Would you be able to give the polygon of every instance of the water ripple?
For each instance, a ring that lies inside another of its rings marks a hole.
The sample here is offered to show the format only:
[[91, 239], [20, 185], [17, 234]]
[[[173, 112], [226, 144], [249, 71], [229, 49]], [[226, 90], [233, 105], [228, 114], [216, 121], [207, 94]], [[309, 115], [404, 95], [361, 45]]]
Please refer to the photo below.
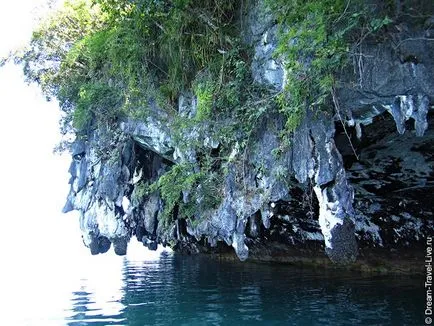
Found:
[[[81, 288], [71, 293], [71, 308], [65, 311], [65, 320], [71, 325], [228, 325], [236, 324], [257, 325], [398, 325], [402, 324], [413, 325], [421, 323], [420, 316], [423, 297], [418, 279], [377, 277], [370, 278], [344, 273], [315, 272], [286, 266], [274, 266], [220, 262], [198, 257], [178, 257], [174, 255], [165, 255], [152, 260], [138, 261], [124, 260], [118, 284], [107, 284], [102, 288], [95, 287], [90, 280], [82, 279]], [[400, 289], [400, 295], [395, 295], [396, 288]]]

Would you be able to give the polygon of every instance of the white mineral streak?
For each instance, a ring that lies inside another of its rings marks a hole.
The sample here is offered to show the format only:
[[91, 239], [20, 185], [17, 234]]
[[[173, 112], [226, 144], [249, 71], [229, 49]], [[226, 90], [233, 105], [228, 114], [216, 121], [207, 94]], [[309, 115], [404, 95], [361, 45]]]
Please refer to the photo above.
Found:
[[245, 235], [234, 232], [233, 237], [232, 247], [234, 248], [237, 255], [241, 261], [243, 261], [247, 259], [249, 250], [244, 241], [245, 239]]
[[326, 246], [331, 249], [333, 248], [331, 242], [332, 236], [331, 232], [334, 227], [338, 224], [342, 225], [344, 221], [336, 216], [337, 210], [341, 209], [338, 201], [334, 202], [329, 202], [327, 198], [327, 189], [321, 190], [320, 186], [315, 186], [314, 190], [319, 202], [320, 211], [319, 212], [319, 222]]
[[122, 203], [122, 207], [125, 213], [126, 212], [129, 210], [130, 204], [130, 200], [125, 196], [123, 196]]
[[384, 106], [392, 115], [394, 119], [399, 133], [402, 134], [405, 132], [405, 122], [411, 118], [415, 120], [415, 125], [416, 135], [420, 137], [424, 134], [428, 127], [427, 119], [427, 115], [429, 107], [429, 102], [428, 97], [421, 94], [416, 95], [418, 96], [406, 95], [397, 96], [398, 102], [391, 106]]

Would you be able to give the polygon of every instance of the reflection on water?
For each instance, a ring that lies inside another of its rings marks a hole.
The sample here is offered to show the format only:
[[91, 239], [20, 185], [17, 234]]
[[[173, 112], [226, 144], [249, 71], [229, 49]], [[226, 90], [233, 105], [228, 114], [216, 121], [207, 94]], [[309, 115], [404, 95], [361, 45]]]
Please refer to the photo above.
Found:
[[86, 325], [90, 324], [95, 325], [99, 324], [103, 325], [114, 322], [119, 323], [126, 322], [125, 318], [120, 317], [125, 306], [120, 302], [111, 300], [104, 302], [100, 302], [94, 301], [94, 294], [85, 290], [84, 286], [80, 291], [76, 291], [72, 293], [71, 303], [73, 307], [69, 310], [71, 314], [66, 316], [64, 320], [72, 320], [72, 322], [68, 322], [68, 325]]
[[[179, 257], [164, 252], [161, 256], [139, 261], [124, 258], [118, 283], [101, 275], [96, 275], [98, 280], [82, 279], [80, 288], [72, 292], [70, 300], [71, 308], [66, 311], [68, 325], [232, 325], [237, 323], [243, 325], [422, 325], [423, 297], [421, 282], [418, 278], [364, 277], [348, 273], [326, 272], [316, 272], [285, 266], [221, 262], [199, 257]], [[109, 270], [101, 270], [97, 272], [110, 274]]]
[[110, 257], [98, 256], [94, 258], [96, 262], [88, 261], [85, 268], [77, 275], [82, 275], [79, 284], [79, 289], [73, 290], [71, 294], [70, 302], [71, 308], [65, 310], [65, 319], [68, 325], [89, 325], [126, 324], [126, 319], [121, 315], [126, 306], [122, 302], [125, 295], [123, 266], [127, 260], [117, 257], [112, 260]]

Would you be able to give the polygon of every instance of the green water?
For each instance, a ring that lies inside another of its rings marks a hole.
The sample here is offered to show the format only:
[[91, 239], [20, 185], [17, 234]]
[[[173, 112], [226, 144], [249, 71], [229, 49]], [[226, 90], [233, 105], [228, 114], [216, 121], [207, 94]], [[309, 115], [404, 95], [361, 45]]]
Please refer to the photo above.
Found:
[[164, 254], [159, 257], [142, 261], [124, 260], [118, 288], [112, 291], [115, 295], [108, 294], [104, 300], [98, 299], [98, 294], [92, 290], [86, 279], [82, 279], [82, 286], [70, 294], [70, 307], [64, 310], [64, 323], [70, 325], [335, 325], [423, 325], [423, 313], [424, 297], [421, 277], [369, 277], [358, 274], [318, 271], [295, 268], [290, 266], [221, 262], [201, 257], [178, 257], [171, 254]]

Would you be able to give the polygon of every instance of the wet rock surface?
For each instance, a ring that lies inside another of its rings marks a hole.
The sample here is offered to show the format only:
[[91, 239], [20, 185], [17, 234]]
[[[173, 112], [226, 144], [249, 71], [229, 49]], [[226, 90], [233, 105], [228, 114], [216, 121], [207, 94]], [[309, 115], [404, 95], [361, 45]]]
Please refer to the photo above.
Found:
[[392, 132], [396, 126], [391, 116], [385, 114], [379, 117], [369, 126], [365, 127], [365, 138], [360, 141], [354, 140], [355, 148], [359, 154], [359, 161], [352, 161], [351, 155], [348, 151], [348, 163], [347, 171], [349, 179], [355, 190], [356, 228], [359, 240], [368, 242], [373, 246], [388, 248], [410, 248], [418, 245], [422, 246], [427, 236], [431, 236], [433, 229], [432, 189], [433, 185], [433, 135], [434, 117], [432, 113], [428, 115], [429, 126], [424, 137], [417, 137], [417, 130], [407, 130], [403, 136]]

